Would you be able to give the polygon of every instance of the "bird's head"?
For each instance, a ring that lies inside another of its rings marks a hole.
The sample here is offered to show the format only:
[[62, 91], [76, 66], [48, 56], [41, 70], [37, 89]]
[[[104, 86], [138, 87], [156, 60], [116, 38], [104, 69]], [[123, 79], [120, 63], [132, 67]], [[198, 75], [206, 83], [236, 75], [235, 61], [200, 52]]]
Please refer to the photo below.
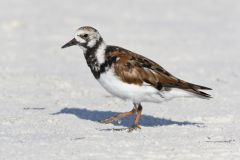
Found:
[[85, 27], [80, 27], [76, 32], [73, 39], [69, 41], [69, 42], [62, 46], [62, 48], [71, 47], [69, 46], [77, 45], [81, 47], [86, 49], [91, 48], [92, 48], [101, 40], [102, 40], [101, 36], [98, 31], [94, 28], [89, 26], [83, 26]]

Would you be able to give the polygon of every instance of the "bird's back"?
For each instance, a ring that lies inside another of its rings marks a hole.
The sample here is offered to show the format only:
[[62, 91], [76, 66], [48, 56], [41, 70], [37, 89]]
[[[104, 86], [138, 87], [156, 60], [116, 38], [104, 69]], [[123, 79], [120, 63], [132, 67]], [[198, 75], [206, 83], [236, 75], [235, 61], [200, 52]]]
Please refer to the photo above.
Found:
[[140, 85], [146, 84], [146, 83], [154, 87], [160, 91], [164, 89], [165, 90], [170, 90], [174, 88], [176, 88], [184, 90], [195, 94], [204, 97], [210, 97], [212, 96], [200, 90], [211, 90], [211, 88], [206, 87], [187, 82], [178, 78], [174, 76], [158, 64], [155, 62], [143, 56], [130, 51], [120, 47], [114, 46], [107, 46], [106, 51], [106, 60], [110, 60], [115, 59], [116, 61], [113, 65], [115, 72], [115, 73], [120, 79], [126, 83]]

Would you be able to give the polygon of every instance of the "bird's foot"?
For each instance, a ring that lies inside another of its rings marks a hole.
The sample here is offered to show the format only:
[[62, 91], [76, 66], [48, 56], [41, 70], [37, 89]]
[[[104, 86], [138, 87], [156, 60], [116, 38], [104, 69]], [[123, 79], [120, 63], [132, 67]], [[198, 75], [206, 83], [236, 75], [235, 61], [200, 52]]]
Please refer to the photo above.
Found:
[[138, 129], [141, 129], [140, 125], [137, 125], [135, 124], [131, 126], [128, 130], [128, 132], [131, 132]]

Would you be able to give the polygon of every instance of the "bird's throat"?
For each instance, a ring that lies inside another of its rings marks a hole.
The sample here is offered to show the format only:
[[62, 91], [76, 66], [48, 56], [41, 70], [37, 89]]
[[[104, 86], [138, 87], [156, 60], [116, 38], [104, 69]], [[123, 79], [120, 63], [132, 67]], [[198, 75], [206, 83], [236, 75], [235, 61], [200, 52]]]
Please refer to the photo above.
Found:
[[106, 46], [101, 37], [94, 46], [90, 48], [86, 48], [85, 52], [84, 53], [85, 58], [87, 63], [91, 70], [95, 78], [98, 79], [100, 76], [101, 71], [102, 73], [102, 66], [105, 62], [105, 54]]

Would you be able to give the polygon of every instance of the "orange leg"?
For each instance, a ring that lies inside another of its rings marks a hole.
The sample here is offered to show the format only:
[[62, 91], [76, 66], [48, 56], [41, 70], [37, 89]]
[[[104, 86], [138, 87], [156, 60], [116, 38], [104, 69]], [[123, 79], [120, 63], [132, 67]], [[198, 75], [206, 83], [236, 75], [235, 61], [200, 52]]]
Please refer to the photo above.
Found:
[[142, 109], [142, 108], [141, 104], [137, 104], [137, 107], [136, 116], [132, 126], [130, 127], [128, 131], [130, 132], [136, 129], [141, 129], [141, 127], [139, 125], [139, 121], [141, 117]]
[[102, 123], [107, 123], [105, 124], [112, 123], [114, 121], [116, 121], [122, 118], [130, 116], [135, 113], [136, 113], [136, 111], [135, 106], [131, 111], [118, 114], [106, 119], [99, 121]]

